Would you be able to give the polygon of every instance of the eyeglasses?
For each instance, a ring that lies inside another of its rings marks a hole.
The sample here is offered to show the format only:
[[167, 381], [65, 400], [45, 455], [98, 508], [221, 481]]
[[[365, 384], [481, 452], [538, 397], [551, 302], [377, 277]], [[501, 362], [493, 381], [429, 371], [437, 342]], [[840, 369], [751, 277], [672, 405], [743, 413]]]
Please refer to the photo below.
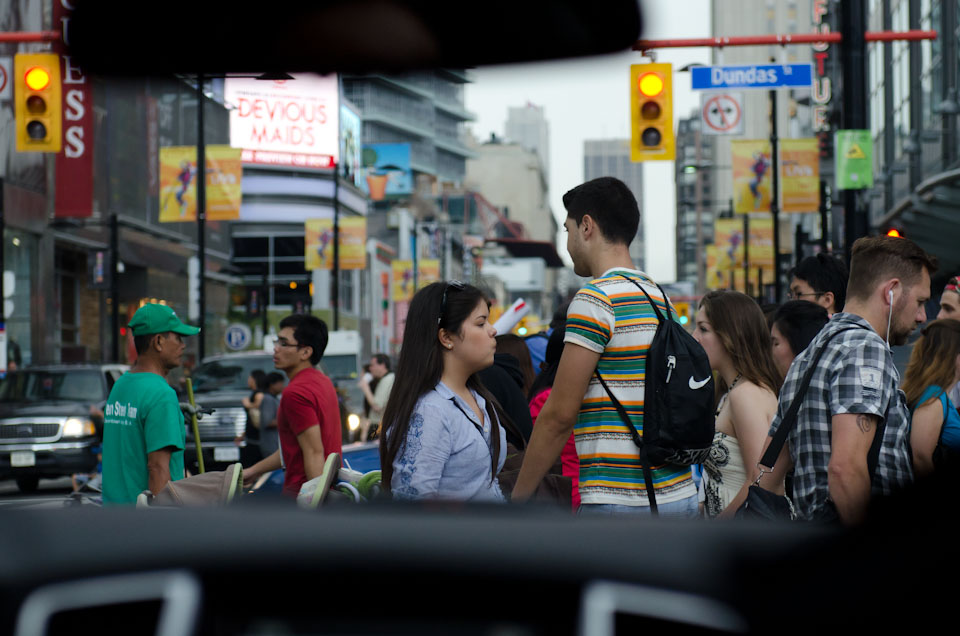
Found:
[[283, 347], [289, 348], [290, 347], [300, 348], [303, 346], [294, 342], [294, 343], [289, 342], [282, 338], [278, 338], [274, 343], [274, 348]]
[[437, 323], [438, 327], [441, 324], [446, 308], [447, 293], [451, 287], [459, 291], [464, 291], [466, 284], [458, 280], [452, 280], [447, 282], [446, 286], [443, 293]]
[[813, 292], [803, 293], [791, 291], [787, 291], [787, 298], [791, 300], [796, 300], [801, 299], [805, 296], [814, 296], [818, 297], [824, 294], [824, 292]]

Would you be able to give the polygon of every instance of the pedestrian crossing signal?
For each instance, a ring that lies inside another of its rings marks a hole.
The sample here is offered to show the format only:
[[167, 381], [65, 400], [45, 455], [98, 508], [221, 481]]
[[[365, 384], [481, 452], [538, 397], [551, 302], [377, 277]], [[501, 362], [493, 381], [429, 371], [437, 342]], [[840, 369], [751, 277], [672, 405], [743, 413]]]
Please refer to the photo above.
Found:
[[657, 63], [632, 65], [630, 94], [631, 104], [631, 160], [635, 162], [653, 160], [673, 160], [675, 156], [675, 145], [672, 108], [672, 64]]
[[690, 304], [687, 302], [675, 302], [673, 305], [679, 320], [680, 324], [686, 326], [690, 321]]
[[21, 152], [60, 152], [62, 145], [62, 117], [60, 60], [58, 54], [46, 53], [16, 54], [14, 62], [14, 79], [16, 135], [16, 151]]

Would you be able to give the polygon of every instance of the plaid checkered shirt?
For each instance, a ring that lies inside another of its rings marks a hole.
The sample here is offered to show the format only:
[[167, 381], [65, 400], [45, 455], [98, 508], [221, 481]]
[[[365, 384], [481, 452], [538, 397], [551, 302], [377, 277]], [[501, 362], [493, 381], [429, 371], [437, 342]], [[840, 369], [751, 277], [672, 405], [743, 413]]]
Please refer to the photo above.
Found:
[[899, 390], [900, 377], [886, 343], [862, 317], [848, 313], [837, 313], [792, 364], [781, 391], [778, 412], [771, 425], [770, 436], [774, 434], [789, 408], [812, 359], [829, 335], [841, 329], [848, 329], [829, 342], [813, 374], [794, 429], [788, 436], [789, 451], [794, 465], [793, 498], [799, 519], [812, 520], [819, 518], [829, 507], [828, 467], [831, 451], [832, 416], [842, 414], [871, 414], [882, 418], [885, 424], [878, 463], [872, 482], [872, 495], [889, 495], [911, 483], [913, 477], [909, 438], [909, 413], [903, 392]]

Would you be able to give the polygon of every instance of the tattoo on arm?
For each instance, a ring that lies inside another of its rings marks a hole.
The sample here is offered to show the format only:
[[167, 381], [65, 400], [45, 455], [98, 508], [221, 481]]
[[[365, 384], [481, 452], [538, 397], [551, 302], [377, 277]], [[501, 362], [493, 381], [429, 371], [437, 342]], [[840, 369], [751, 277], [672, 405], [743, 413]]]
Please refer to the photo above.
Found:
[[871, 415], [859, 414], [856, 421], [858, 427], [862, 433], [870, 433], [873, 429], [875, 423], [876, 417]]

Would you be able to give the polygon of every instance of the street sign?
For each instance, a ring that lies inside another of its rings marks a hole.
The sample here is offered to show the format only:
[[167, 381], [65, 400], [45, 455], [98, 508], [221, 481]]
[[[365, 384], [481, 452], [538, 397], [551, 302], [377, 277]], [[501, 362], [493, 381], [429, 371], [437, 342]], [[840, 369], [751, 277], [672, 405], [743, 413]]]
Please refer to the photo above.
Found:
[[743, 102], [741, 93], [703, 93], [701, 101], [702, 132], [706, 134], [719, 135], [723, 134], [738, 135], [743, 134]]
[[865, 189], [873, 186], [873, 142], [870, 130], [837, 130], [835, 134], [835, 164], [836, 184], [838, 189]]
[[233, 323], [227, 327], [224, 337], [225, 344], [230, 349], [234, 351], [239, 351], [247, 348], [252, 340], [252, 333], [250, 329], [247, 325], [240, 323]]
[[12, 72], [13, 58], [8, 56], [4, 56], [0, 58], [0, 101], [10, 101], [13, 97], [12, 83], [10, 79]]
[[798, 88], [811, 87], [813, 82], [812, 64], [717, 66], [691, 67], [692, 90], [723, 90], [732, 88], [743, 89], [767, 89], [793, 87]]

